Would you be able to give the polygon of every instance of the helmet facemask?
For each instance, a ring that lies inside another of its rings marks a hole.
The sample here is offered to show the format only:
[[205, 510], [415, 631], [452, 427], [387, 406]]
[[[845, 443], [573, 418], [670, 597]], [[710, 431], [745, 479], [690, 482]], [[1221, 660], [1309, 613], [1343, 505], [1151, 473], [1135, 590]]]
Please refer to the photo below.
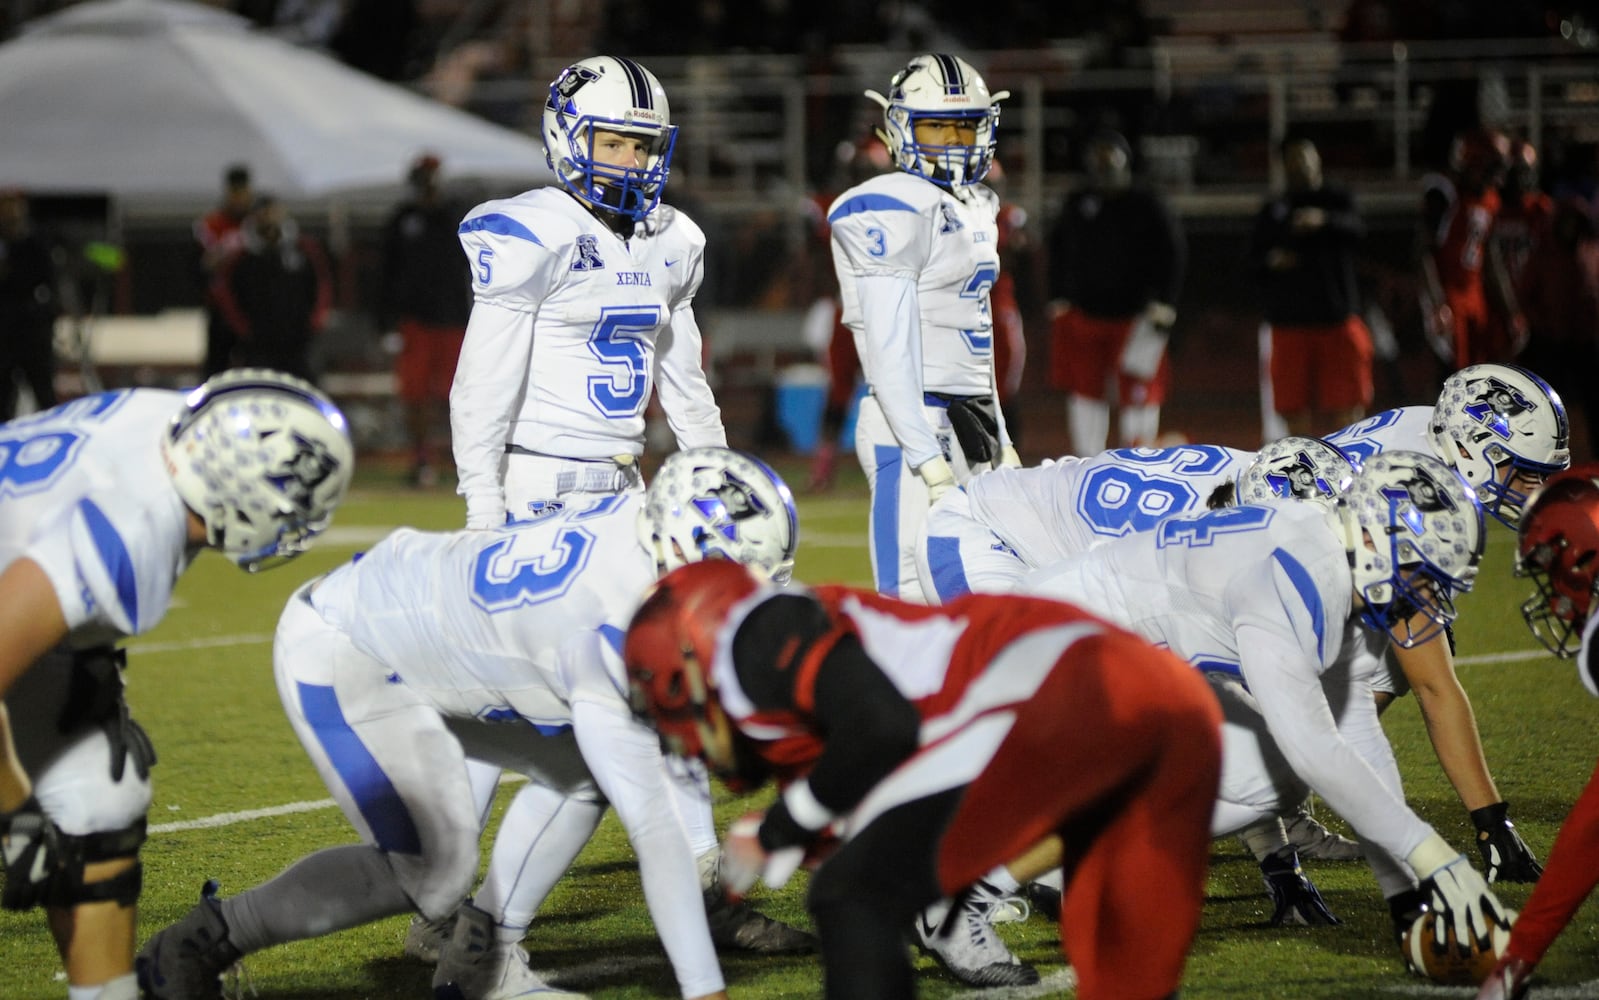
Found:
[[[1536, 591], [1521, 604], [1521, 614], [1536, 638], [1550, 651], [1563, 658], [1574, 657], [1580, 649], [1583, 634], [1599, 597], [1599, 465], [1588, 464], [1557, 475], [1534, 497], [1519, 528], [1514, 575], [1532, 580]], [[1583, 672], [1584, 683], [1599, 694], [1587, 672]]]

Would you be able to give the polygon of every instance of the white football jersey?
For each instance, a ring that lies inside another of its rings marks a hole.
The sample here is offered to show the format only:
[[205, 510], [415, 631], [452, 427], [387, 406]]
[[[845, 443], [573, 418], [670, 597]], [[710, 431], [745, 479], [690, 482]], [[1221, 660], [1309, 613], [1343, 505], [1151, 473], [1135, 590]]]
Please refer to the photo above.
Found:
[[[574, 659], [593, 649], [616, 650], [632, 614], [656, 576], [655, 562], [639, 542], [633, 526], [645, 500], [639, 493], [601, 497], [585, 507], [495, 531], [423, 532], [406, 528], [396, 530], [368, 552], [325, 577], [311, 593], [311, 603], [327, 622], [347, 633], [358, 649], [390, 667], [395, 682], [417, 691], [445, 716], [486, 721], [524, 721], [538, 728], [570, 725], [574, 683], [602, 677], [614, 690], [595, 694], [625, 700], [626, 685], [619, 659], [610, 655], [602, 671]], [[597, 629], [611, 641], [597, 645], [584, 640]]]
[[1167, 448], [1129, 448], [1106, 451], [1090, 457], [1068, 457], [1038, 467], [997, 469], [974, 478], [964, 486], [974, 518], [1003, 540], [1030, 568], [1045, 566], [1107, 540], [1149, 530], [1169, 515], [1202, 510], [1216, 487], [1232, 482], [1254, 457], [1254, 453], [1212, 445], [1185, 445]]
[[573, 197], [554, 186], [478, 205], [462, 221], [458, 235], [472, 269], [476, 301], [451, 393], [451, 424], [463, 495], [499, 491], [499, 468], [507, 444], [558, 458], [597, 460], [643, 453], [646, 405], [655, 387], [680, 446], [726, 445], [721, 418], [703, 372], [701, 337], [691, 305], [703, 277], [705, 238], [687, 215], [663, 204], [625, 241]]
[[1439, 457], [1428, 433], [1428, 429], [1434, 410], [1432, 406], [1410, 406], [1379, 412], [1327, 436], [1325, 440], [1341, 448], [1358, 466], [1375, 454], [1386, 451], [1408, 450]]
[[1000, 272], [996, 219], [998, 197], [981, 184], [964, 188], [964, 198], [919, 177], [898, 171], [872, 178], [842, 193], [830, 206], [828, 216], [842, 304], [842, 321], [852, 329], [867, 381], [877, 388], [884, 380], [886, 366], [905, 365], [905, 357], [883, 357], [876, 341], [868, 339], [856, 279], [869, 275], [888, 275], [914, 279], [920, 315], [921, 389], [960, 395], [987, 395], [992, 392], [992, 322], [989, 293]]
[[1202, 669], [1239, 673], [1259, 705], [1271, 736], [1299, 776], [1364, 836], [1399, 858], [1406, 857], [1431, 831], [1380, 778], [1367, 749], [1357, 749], [1342, 734], [1322, 685], [1322, 675], [1339, 660], [1354, 631], [1353, 585], [1338, 515], [1312, 503], [1274, 506], [1241, 506], [1169, 517], [1151, 531], [1131, 534], [1029, 575], [1022, 590], [1076, 604], [1129, 628]]
[[127, 389], [92, 395], [0, 425], [0, 569], [22, 556], [35, 561], [49, 576], [69, 629], [69, 644], [86, 647], [145, 632], [159, 622], [169, 608], [176, 581], [196, 553], [187, 540], [187, 510], [167, 472], [159, 443], [170, 421], [185, 405], [180, 392], [154, 389]]

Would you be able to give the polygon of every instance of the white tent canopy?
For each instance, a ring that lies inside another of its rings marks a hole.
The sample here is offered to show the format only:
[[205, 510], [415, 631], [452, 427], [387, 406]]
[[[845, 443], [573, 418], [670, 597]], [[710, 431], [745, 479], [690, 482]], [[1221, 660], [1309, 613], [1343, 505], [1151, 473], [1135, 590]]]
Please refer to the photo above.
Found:
[[355, 71], [321, 52], [300, 48], [252, 29], [246, 20], [214, 8], [173, 0], [95, 0], [33, 23], [21, 37], [0, 46], [0, 184], [42, 193], [107, 193], [122, 198], [213, 198], [227, 164], [248, 163], [258, 188], [293, 198], [311, 198], [397, 185], [409, 161], [425, 149], [441, 155], [447, 176], [535, 185], [551, 180], [538, 140]]

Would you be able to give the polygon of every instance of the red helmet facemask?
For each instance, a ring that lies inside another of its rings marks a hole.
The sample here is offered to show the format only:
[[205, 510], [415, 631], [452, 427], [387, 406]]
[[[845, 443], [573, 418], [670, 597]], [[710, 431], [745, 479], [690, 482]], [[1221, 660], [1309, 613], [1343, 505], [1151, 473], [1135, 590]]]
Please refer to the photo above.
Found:
[[622, 651], [628, 674], [631, 706], [635, 714], [658, 730], [664, 752], [672, 756], [701, 759], [719, 774], [732, 771], [732, 728], [720, 704], [710, 672], [719, 634], [732, 607], [756, 591], [759, 585], [749, 571], [737, 563], [713, 559], [684, 565], [664, 576], [634, 616]]
[[[1529, 504], [1519, 529], [1515, 575], [1532, 579], [1537, 591], [1522, 604], [1522, 615], [1536, 638], [1560, 657], [1573, 657], [1580, 647], [1582, 632], [1594, 607], [1599, 586], [1599, 463], [1589, 463], [1552, 476]], [[1583, 679], [1593, 689], [1593, 681]]]

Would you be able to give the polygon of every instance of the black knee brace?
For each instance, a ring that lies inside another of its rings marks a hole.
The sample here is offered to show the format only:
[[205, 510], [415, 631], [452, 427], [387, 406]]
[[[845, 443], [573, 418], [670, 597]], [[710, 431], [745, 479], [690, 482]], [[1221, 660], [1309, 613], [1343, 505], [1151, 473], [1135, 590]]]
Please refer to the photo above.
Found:
[[153, 745], [142, 727], [131, 718], [124, 696], [122, 672], [126, 664], [126, 651], [106, 646], [98, 646], [73, 653], [73, 672], [67, 701], [58, 720], [58, 728], [64, 733], [83, 726], [99, 727], [110, 742], [110, 772], [113, 781], [120, 782], [124, 774], [127, 760], [131, 758], [140, 780], [148, 779], [150, 767], [158, 760]]
[[[60, 859], [56, 869], [42, 895], [42, 904], [48, 907], [70, 908], [80, 904], [112, 900], [123, 906], [132, 906], [139, 897], [142, 887], [142, 865], [136, 854], [146, 838], [146, 820], [142, 818], [122, 830], [76, 836], [63, 834], [60, 838]], [[93, 882], [85, 882], [85, 868], [87, 864], [129, 857], [134, 860], [131, 867], [107, 879]]]

